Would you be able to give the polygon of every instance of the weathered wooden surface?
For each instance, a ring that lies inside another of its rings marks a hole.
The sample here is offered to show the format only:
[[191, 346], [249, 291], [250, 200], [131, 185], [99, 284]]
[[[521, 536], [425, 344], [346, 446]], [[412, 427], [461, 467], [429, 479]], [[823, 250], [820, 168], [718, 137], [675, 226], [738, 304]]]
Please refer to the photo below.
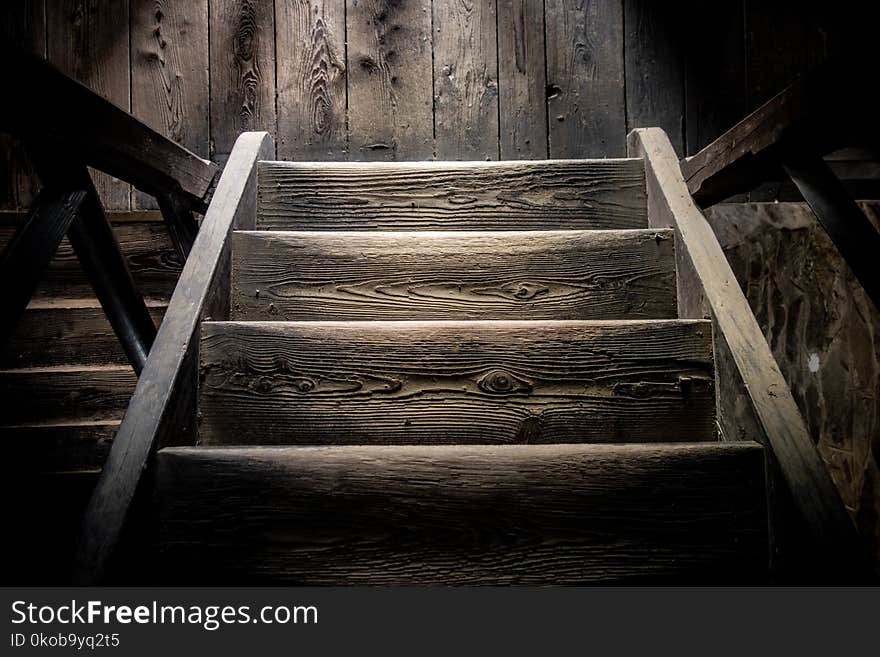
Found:
[[418, 232], [240, 232], [233, 235], [232, 318], [248, 320], [565, 319], [658, 319], [677, 318], [672, 231], [637, 231], [547, 231], [422, 233]]
[[[877, 24], [877, 3], [811, 3], [714, 0], [709, 13], [703, 0], [654, 4], [637, 0], [517, 0], [430, 3], [426, 0], [346, 0], [216, 0], [210, 5], [212, 58], [207, 65], [212, 82], [195, 90], [187, 66], [204, 60], [206, 28], [195, 20], [182, 25], [176, 18], [203, 12], [207, 0], [179, 3], [158, 0], [164, 16], [157, 24], [166, 49], [146, 30], [155, 15], [151, 0], [104, 0], [117, 14], [130, 5], [131, 39], [112, 24], [112, 62], [105, 56], [97, 67], [119, 67], [131, 80], [132, 107], [159, 119], [170, 116], [174, 83], [163, 93], [161, 75], [174, 65], [174, 46], [186, 43], [188, 57], [182, 61], [182, 104], [194, 110], [181, 117], [186, 125], [210, 126], [211, 153], [222, 163], [238, 130], [260, 126], [278, 134], [278, 157], [299, 160], [343, 160], [349, 158], [349, 135], [355, 159], [358, 145], [377, 146], [364, 152], [371, 157], [392, 157], [382, 146], [392, 131], [404, 135], [403, 127], [438, 128], [430, 154], [452, 158], [463, 149], [462, 136], [468, 128], [479, 153], [509, 159], [545, 157], [548, 136], [553, 157], [587, 157], [622, 154], [628, 115], [630, 128], [658, 125], [674, 135], [686, 134], [690, 154], [705, 145], [791, 81], [795, 75], [855, 43], [871, 44], [870, 26]], [[0, 22], [14, 42], [44, 54], [47, 47], [41, 0], [1, 3]], [[0, 207], [30, 207], [35, 182], [15, 150], [6, 178], [17, 190], [18, 201], [4, 202], [0, 190]], [[427, 146], [420, 139], [394, 140], [396, 159], [422, 159]], [[375, 38], [372, 60], [389, 64], [372, 74], [361, 66], [362, 45]], [[422, 47], [405, 49], [398, 46], [410, 25], [426, 38]], [[393, 88], [407, 86], [415, 69], [419, 93], [390, 95]], [[420, 104], [426, 88], [439, 99], [437, 112]], [[213, 98], [213, 108], [196, 110], [194, 98]], [[467, 95], [453, 101], [445, 89], [451, 86]], [[156, 51], [166, 60], [143, 61], [144, 53]], [[394, 112], [376, 113], [392, 99], [398, 103]], [[487, 126], [483, 134], [472, 132], [476, 120]], [[378, 55], [393, 51], [399, 57], [393, 62]], [[50, 11], [62, 6], [62, 0], [49, 0]], [[420, 48], [433, 52], [435, 69]], [[683, 101], [686, 105], [683, 127], [678, 119]], [[362, 20], [366, 14], [376, 18], [369, 27]], [[490, 126], [494, 104], [497, 126]], [[497, 100], [491, 96], [497, 76]], [[442, 74], [447, 63], [453, 78]], [[433, 21], [433, 31], [422, 28]]]
[[[39, 190], [39, 182], [34, 173], [22, 144], [18, 139], [4, 133], [0, 133], [0, 208], [5, 209], [31, 208]], [[34, 1], [5, 2], [0, 5], [0, 36], [6, 43], [46, 58], [46, 7], [44, 0]]]
[[666, 581], [701, 583], [763, 581], [766, 577], [766, 529], [761, 448], [754, 444], [716, 444], [693, 445], [609, 445], [390, 447], [199, 448], [163, 450], [158, 455], [158, 481], [163, 567], [170, 583], [241, 584], [512, 584], [520, 585]]
[[527, 0], [498, 0], [498, 39], [500, 142], [500, 159], [546, 159], [548, 152], [544, 16], [544, 4]]
[[[806, 520], [817, 543], [826, 552], [828, 568], [842, 578], [863, 575], [860, 550], [854, 526], [819, 454], [814, 445], [789, 388], [738, 285], [731, 269], [710, 227], [688, 193], [674, 150], [663, 132], [657, 128], [631, 132], [629, 150], [632, 156], [646, 157], [650, 221], [653, 227], [675, 226], [677, 251], [684, 253], [697, 275], [717, 333], [722, 334], [743, 380], [764, 434], [764, 439], [778, 461], [796, 507]], [[678, 290], [687, 289], [687, 285], [679, 279]], [[679, 303], [680, 313], [686, 314], [686, 305]]]
[[279, 158], [298, 160], [328, 160], [345, 159], [348, 147], [346, 122], [347, 88], [345, 52], [345, 0], [284, 0], [275, 3], [276, 28], [277, 74], [278, 143], [277, 148]]
[[[112, 0], [46, 0], [48, 60], [64, 73], [84, 84], [125, 111], [130, 111], [129, 28], [129, 3]], [[93, 172], [93, 177], [103, 205], [113, 209], [129, 209], [131, 185], [103, 173]]]
[[77, 215], [86, 196], [86, 190], [47, 191], [40, 197], [34, 210], [25, 222], [19, 226], [11, 240], [0, 249], [0, 282], [2, 286], [0, 293], [0, 305], [4, 310], [4, 316], [0, 324], [0, 348], [5, 347], [8, 339], [15, 330], [21, 316], [31, 299], [43, 273], [62, 239]]
[[131, 368], [125, 365], [102, 365], [98, 366], [78, 366], [40, 367], [0, 371], [0, 423], [4, 426], [39, 423], [56, 423], [68, 420], [80, 419], [119, 419], [127, 406], [136, 378]]
[[275, 96], [276, 86], [274, 44], [275, 30], [273, 4], [259, 0], [209, 0], [210, 30], [210, 102], [212, 159], [225, 162], [238, 136], [241, 132], [264, 130], [274, 136], [276, 127]]
[[[117, 419], [93, 420], [77, 419], [48, 424], [44, 423], [13, 426], [0, 426], [0, 437], [7, 452], [9, 463], [14, 463], [16, 469], [28, 473], [51, 472], [79, 472], [85, 470], [98, 472], [102, 466], [119, 425], [122, 411]], [[131, 392], [134, 385], [132, 381]]]
[[[348, 104], [359, 109], [349, 115], [348, 127], [351, 135], [350, 156], [356, 160], [429, 160], [434, 156], [433, 88], [430, 72], [432, 67], [432, 3], [428, 0], [397, 2], [393, 0], [347, 0], [348, 78]], [[482, 130], [486, 126], [477, 123], [474, 130]], [[472, 102], [469, 97], [461, 102]], [[473, 5], [481, 6], [479, 0]]]
[[[688, 42], [680, 33], [682, 20], [687, 13], [687, 1], [659, 4], [650, 0], [624, 0], [625, 56], [626, 115], [629, 129], [640, 127], [659, 127], [665, 130], [678, 154], [684, 155], [684, 49]], [[707, 24], [700, 29], [711, 28]], [[695, 38], [688, 33], [688, 39]]]
[[[94, 299], [49, 299], [33, 301], [23, 315], [9, 341], [0, 351], [0, 368], [45, 367], [54, 365], [101, 364], [126, 364], [126, 358], [100, 304]], [[155, 322], [159, 324], [166, 308], [166, 302], [148, 302], [148, 307]]]
[[441, 230], [516, 230], [645, 228], [646, 220], [643, 162], [632, 160], [542, 161], [490, 163], [472, 162], [343, 164], [339, 163], [261, 163], [259, 167], [258, 227], [272, 230], [346, 230], [359, 229], [392, 230], [434, 229]]
[[191, 435], [195, 422], [195, 373], [193, 369], [198, 325], [203, 313], [216, 317], [215, 297], [228, 299], [229, 235], [233, 228], [252, 229], [255, 211], [256, 161], [270, 157], [274, 150], [271, 138], [267, 133], [246, 133], [238, 139], [201, 226], [191, 255], [185, 265], [146, 366], [138, 380], [137, 387], [83, 519], [82, 533], [75, 561], [75, 580], [81, 582], [101, 581], [120, 536], [131, 504], [150, 455], [157, 444]]
[[549, 137], [549, 156], [555, 158], [590, 157], [615, 157], [624, 155], [626, 126], [622, 1], [618, 0], [545, 0], [547, 86]]
[[203, 324], [200, 357], [200, 442], [204, 444], [511, 443], [685, 441], [715, 440], [715, 425], [710, 326], [700, 321], [579, 322], [573, 321], [433, 322], [224, 322]]
[[494, 160], [499, 158], [498, 106], [497, 9], [495, 0], [472, 0], [468, 2], [445, 2], [433, 3], [434, 93], [434, 129], [437, 141], [436, 156], [438, 160]]
[[[208, 22], [208, 0], [198, 0], [182, 3], [169, 0], [130, 0], [131, 28], [131, 113], [159, 132], [204, 158], [209, 155]], [[132, 208], [157, 208], [155, 200], [142, 192], [134, 191], [132, 197]]]
[[[880, 555], [880, 447], [877, 443], [880, 432], [880, 317], [807, 206], [802, 203], [718, 205], [707, 211], [707, 219], [715, 232], [804, 417], [811, 434], [846, 505], [875, 556]], [[876, 204], [862, 205], [878, 226]]]
[[[181, 263], [169, 238], [167, 228], [160, 222], [147, 221], [143, 222], [113, 222], [114, 233], [138, 287], [147, 298], [155, 300], [169, 299], [181, 269]], [[45, 301], [55, 298], [83, 299], [95, 296], [94, 292], [66, 237], [60, 245], [36, 289], [35, 300]], [[7, 242], [14, 232], [14, 225], [0, 225], [0, 244]]]
[[819, 154], [806, 145], [785, 148], [782, 157], [784, 169], [801, 193], [822, 226], [876, 308], [880, 310], [880, 273], [877, 268], [877, 258], [880, 253], [880, 233], [849, 195], [843, 184]]

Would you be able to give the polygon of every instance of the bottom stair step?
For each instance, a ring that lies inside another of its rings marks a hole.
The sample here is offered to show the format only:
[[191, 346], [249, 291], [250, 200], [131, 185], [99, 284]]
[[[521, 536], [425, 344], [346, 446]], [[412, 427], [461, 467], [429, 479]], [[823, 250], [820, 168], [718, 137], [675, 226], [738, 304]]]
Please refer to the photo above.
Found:
[[158, 453], [157, 498], [163, 568], [170, 584], [233, 584], [386, 585], [409, 584], [571, 584], [609, 581], [699, 583], [764, 581], [768, 556], [762, 448], [752, 443], [616, 445], [221, 447], [166, 448]]

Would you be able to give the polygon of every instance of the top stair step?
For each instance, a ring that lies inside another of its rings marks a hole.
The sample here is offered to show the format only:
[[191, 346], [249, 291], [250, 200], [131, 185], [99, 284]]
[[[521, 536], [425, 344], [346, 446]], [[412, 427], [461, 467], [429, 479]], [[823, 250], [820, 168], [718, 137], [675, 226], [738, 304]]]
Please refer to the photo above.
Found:
[[275, 230], [458, 230], [626, 229], [647, 227], [646, 184], [642, 159], [604, 159], [489, 162], [317, 163], [283, 162], [260, 162], [258, 166], [258, 201], [257, 228]]

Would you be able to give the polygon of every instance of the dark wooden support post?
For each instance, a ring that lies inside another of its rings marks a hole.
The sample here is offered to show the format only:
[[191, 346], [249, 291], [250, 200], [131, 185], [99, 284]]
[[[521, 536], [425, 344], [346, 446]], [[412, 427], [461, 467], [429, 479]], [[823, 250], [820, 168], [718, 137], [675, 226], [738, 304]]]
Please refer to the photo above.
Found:
[[785, 144], [781, 154], [783, 168], [797, 187], [820, 223], [876, 307], [880, 309], [880, 269], [876, 266], [880, 255], [880, 235], [821, 156], [803, 144]]
[[56, 194], [69, 190], [84, 190], [86, 194], [80, 205], [79, 211], [68, 229], [68, 238], [90, 281], [100, 302], [136, 373], [140, 375], [156, 335], [156, 329], [143, 298], [136, 286], [85, 165], [67, 156], [56, 147], [45, 145], [32, 145], [29, 150], [39, 176], [46, 189]]
[[181, 262], [185, 262], [190, 252], [198, 230], [198, 226], [191, 209], [180, 196], [173, 194], [161, 194], [156, 197], [158, 203], [172, 240]]
[[45, 269], [78, 213], [87, 193], [82, 190], [71, 190], [59, 193], [45, 192], [37, 199], [36, 206], [27, 219], [18, 229], [12, 239], [0, 255], [0, 307], [4, 310], [0, 322], [0, 347], [9, 338], [27, 306]]

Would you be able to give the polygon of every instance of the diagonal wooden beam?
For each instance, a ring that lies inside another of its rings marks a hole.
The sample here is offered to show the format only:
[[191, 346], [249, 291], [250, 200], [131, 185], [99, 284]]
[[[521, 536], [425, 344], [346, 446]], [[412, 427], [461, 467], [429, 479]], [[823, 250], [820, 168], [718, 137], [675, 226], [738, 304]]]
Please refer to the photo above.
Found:
[[176, 193], [194, 210], [203, 212], [207, 204], [219, 167], [184, 148], [78, 82], [68, 77], [40, 57], [0, 43], [0, 61], [6, 86], [22, 91], [15, 102], [0, 103], [0, 130], [12, 133], [24, 140], [54, 140], [78, 153], [83, 162], [132, 184], [141, 190], [155, 196], [170, 192]]
[[880, 270], [877, 266], [877, 261], [880, 257], [880, 235], [821, 156], [802, 143], [794, 143], [783, 148], [781, 155], [782, 166], [798, 189], [841, 255], [876, 307], [880, 310]]
[[57, 192], [47, 191], [41, 194], [34, 209], [24, 223], [20, 225], [12, 239], [0, 255], [0, 307], [4, 311], [0, 321], [0, 347], [6, 343], [26, 308], [46, 268], [64, 236], [74, 220], [88, 194], [81, 188]]
[[143, 368], [156, 335], [155, 325], [142, 296], [135, 283], [97, 194], [86, 166], [80, 161], [44, 143], [34, 142], [27, 147], [43, 186], [52, 193], [60, 194], [70, 190], [84, 190], [86, 194], [75, 217], [68, 228], [68, 238], [134, 370], [139, 375]]

